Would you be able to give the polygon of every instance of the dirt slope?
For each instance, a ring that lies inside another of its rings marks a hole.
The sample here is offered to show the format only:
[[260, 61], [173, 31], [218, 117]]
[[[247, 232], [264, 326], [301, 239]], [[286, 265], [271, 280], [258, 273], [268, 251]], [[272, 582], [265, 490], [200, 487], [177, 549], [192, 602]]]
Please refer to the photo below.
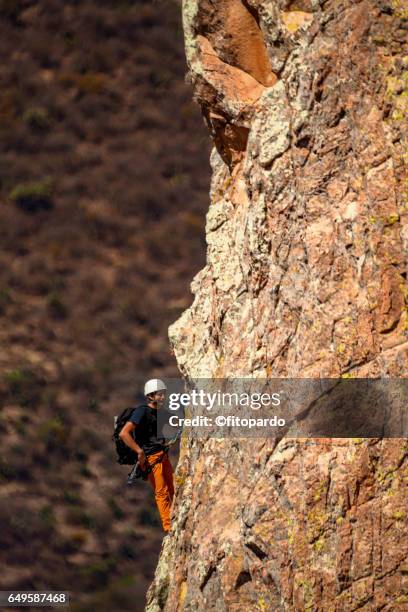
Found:
[[125, 493], [122, 479], [127, 470], [116, 465], [110, 439], [112, 416], [133, 401], [141, 378], [152, 375], [175, 375], [179, 372], [168, 344], [167, 327], [190, 302], [189, 278], [204, 264], [204, 216], [208, 195], [208, 137], [198, 109], [191, 101], [190, 87], [184, 80], [186, 66], [182, 42], [180, 5], [176, 2], [91, 1], [72, 2], [0, 0], [0, 424], [0, 522], [1, 588], [64, 589], [83, 595], [75, 609], [143, 609], [146, 586], [151, 577], [162, 537], [150, 492], [146, 486]]

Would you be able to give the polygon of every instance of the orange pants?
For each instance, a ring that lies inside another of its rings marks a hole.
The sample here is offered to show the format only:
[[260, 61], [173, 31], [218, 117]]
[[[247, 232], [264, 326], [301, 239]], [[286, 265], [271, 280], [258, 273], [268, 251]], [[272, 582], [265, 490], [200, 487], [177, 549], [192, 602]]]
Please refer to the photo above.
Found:
[[160, 515], [164, 531], [168, 532], [171, 526], [170, 515], [171, 505], [174, 497], [173, 474], [172, 466], [168, 457], [162, 450], [157, 453], [147, 456], [147, 460], [150, 465], [157, 461], [160, 456], [164, 454], [164, 457], [162, 461], [153, 466], [152, 471], [149, 473], [148, 478], [152, 486], [155, 496], [156, 502]]

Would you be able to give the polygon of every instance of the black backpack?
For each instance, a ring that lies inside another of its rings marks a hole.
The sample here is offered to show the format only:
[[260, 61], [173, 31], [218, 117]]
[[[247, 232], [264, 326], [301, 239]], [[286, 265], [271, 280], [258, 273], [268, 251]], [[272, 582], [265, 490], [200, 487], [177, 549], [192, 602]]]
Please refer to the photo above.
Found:
[[132, 414], [135, 409], [134, 407], [128, 407], [119, 416], [114, 417], [114, 432], [112, 438], [115, 443], [118, 458], [117, 460], [119, 464], [126, 465], [135, 464], [138, 458], [137, 454], [122, 441], [119, 435], [126, 422], [130, 420]]

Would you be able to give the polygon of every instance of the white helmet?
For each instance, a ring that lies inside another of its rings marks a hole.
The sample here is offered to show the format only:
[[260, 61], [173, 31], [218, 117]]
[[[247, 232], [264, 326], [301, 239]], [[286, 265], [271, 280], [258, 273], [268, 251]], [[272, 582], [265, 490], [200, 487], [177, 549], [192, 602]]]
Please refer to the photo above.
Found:
[[162, 380], [158, 379], [150, 379], [145, 383], [144, 390], [144, 395], [146, 396], [150, 394], [151, 393], [163, 390], [166, 390], [167, 388], [165, 384]]

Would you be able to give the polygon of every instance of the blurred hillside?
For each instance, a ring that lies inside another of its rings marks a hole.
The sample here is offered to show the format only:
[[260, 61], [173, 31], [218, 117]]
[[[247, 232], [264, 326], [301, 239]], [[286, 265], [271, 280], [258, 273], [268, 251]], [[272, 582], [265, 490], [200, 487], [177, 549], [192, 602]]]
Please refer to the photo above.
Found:
[[208, 201], [209, 169], [209, 140], [198, 108], [193, 105], [189, 85], [184, 81], [185, 63], [179, 2], [175, 0], [151, 1], [0, 1], [0, 351], [0, 509], [1, 589], [64, 589], [81, 595], [73, 610], [143, 609], [145, 591], [155, 565], [162, 535], [152, 494], [145, 482], [128, 492], [123, 484], [127, 469], [116, 465], [110, 437], [113, 416], [133, 401], [138, 379], [153, 375], [178, 376], [176, 363], [168, 348], [167, 328], [191, 302], [189, 282], [205, 262], [204, 214]]

